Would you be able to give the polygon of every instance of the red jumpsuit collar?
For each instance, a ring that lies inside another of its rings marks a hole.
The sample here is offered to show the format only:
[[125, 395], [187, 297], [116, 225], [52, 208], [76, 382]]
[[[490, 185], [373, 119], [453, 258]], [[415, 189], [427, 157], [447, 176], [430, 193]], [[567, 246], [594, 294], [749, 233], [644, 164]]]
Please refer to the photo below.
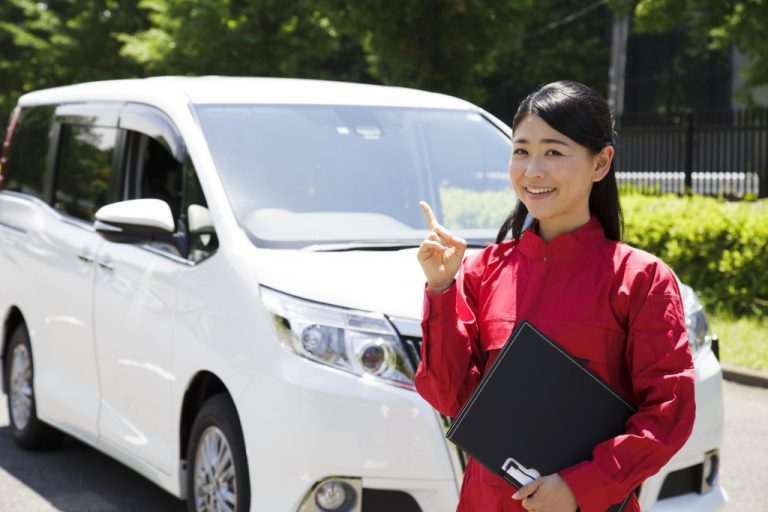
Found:
[[582, 254], [587, 248], [596, 246], [606, 240], [600, 221], [593, 215], [587, 223], [572, 231], [559, 235], [547, 243], [533, 230], [529, 229], [522, 234], [519, 247], [522, 253], [532, 259], [560, 260], [573, 258]]

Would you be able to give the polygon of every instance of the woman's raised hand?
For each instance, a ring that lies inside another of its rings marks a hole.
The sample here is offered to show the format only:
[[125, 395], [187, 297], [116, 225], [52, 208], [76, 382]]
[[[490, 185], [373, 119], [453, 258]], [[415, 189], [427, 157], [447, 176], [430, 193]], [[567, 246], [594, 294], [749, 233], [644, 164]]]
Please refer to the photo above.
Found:
[[452, 284], [460, 268], [467, 245], [466, 241], [453, 235], [449, 231], [439, 224], [429, 205], [423, 201], [419, 203], [431, 232], [422, 243], [418, 252], [417, 256], [427, 280], [429, 291], [435, 293], [443, 292]]

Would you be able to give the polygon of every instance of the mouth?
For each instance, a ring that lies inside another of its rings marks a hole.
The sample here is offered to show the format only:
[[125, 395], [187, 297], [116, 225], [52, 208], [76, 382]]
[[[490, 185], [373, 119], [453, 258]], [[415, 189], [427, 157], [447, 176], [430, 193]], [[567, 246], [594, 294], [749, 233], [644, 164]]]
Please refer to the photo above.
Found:
[[547, 194], [552, 192], [556, 189], [553, 187], [525, 187], [525, 191], [529, 194], [535, 196], [539, 196]]

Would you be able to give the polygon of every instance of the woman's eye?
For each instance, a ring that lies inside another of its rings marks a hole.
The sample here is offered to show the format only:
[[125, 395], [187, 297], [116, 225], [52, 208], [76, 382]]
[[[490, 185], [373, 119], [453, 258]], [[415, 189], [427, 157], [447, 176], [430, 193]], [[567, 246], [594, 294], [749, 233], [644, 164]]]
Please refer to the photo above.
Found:
[[513, 151], [514, 156], [515, 155], [519, 155], [522, 156], [527, 155], [527, 151], [525, 149], [521, 148], [518, 148]]
[[563, 154], [558, 151], [553, 149], [546, 151], [546, 156], [560, 156]]

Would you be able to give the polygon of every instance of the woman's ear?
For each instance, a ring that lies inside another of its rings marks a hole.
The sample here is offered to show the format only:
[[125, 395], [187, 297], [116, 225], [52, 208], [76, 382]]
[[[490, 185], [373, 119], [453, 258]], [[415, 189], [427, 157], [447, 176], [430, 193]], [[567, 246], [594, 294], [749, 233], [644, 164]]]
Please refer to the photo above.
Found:
[[608, 173], [611, 167], [611, 165], [615, 152], [614, 147], [609, 145], [604, 147], [596, 156], [594, 161], [595, 163], [595, 167], [593, 172], [592, 181], [597, 182], [603, 179]]

